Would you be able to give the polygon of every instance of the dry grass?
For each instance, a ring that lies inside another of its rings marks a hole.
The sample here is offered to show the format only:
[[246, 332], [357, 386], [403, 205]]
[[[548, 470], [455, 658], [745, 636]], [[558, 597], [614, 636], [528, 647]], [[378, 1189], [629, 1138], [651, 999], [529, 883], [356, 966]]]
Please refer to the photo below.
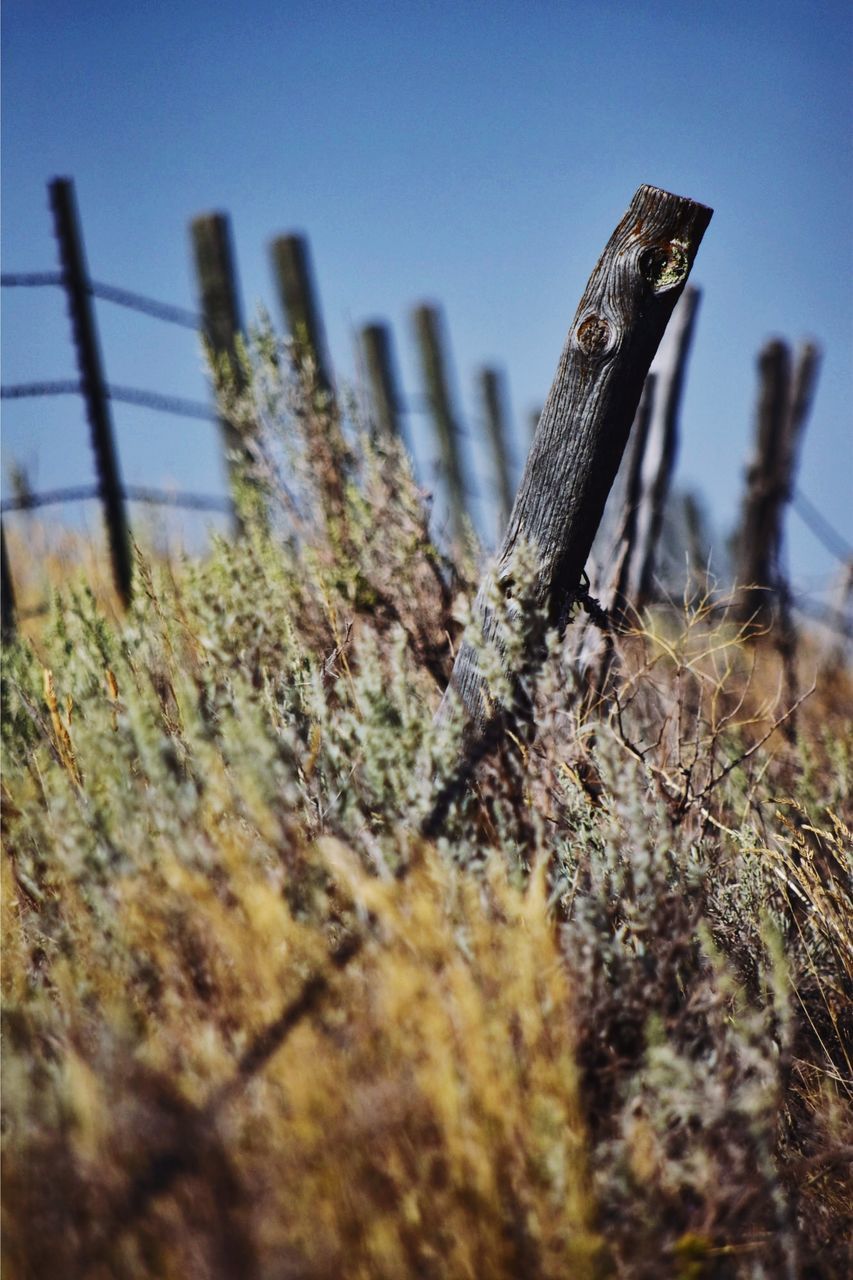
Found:
[[230, 406], [236, 420], [278, 424], [295, 457], [274, 442], [257, 469], [279, 505], [237, 545], [219, 541], [204, 560], [139, 559], [135, 606], [118, 620], [106, 595], [66, 585], [43, 622], [3, 655], [4, 1274], [115, 1277], [443, 1277], [844, 1277], [848, 1272], [851, 1105], [851, 675], [801, 642], [797, 681], [810, 694], [791, 720], [786, 677], [773, 647], [746, 643], [712, 599], [649, 612], [616, 651], [606, 702], [590, 709], [576, 621], [530, 681], [537, 731], [531, 742], [506, 742], [453, 804], [435, 842], [418, 835], [423, 816], [455, 756], [457, 729], [431, 722], [460, 632], [452, 611], [473, 570], [454, 575], [430, 542], [420, 499], [398, 449], [348, 445], [334, 494], [325, 473], [341, 443], [311, 452], [324, 418], [283, 382], [263, 340], [252, 398]]

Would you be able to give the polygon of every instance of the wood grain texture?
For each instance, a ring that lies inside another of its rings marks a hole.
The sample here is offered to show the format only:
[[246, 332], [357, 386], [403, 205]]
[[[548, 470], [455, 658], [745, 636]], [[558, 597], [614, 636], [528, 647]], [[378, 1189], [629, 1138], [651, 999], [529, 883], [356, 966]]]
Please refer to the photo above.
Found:
[[[713, 210], [695, 202], [646, 185], [640, 187], [612, 236], [590, 278], [575, 314], [550, 392], [537, 427], [494, 573], [507, 598], [513, 594], [508, 569], [520, 540], [533, 545], [539, 565], [534, 598], [550, 625], [564, 626], [577, 593], [585, 563], [622, 456], [646, 376], [676, 302], [681, 294]], [[458, 698], [472, 727], [482, 729], [510, 709], [489, 706], [474, 649], [466, 642], [460, 649], [439, 716], [445, 716]], [[481, 588], [476, 605], [487, 641], [496, 636], [496, 623], [485, 603], [491, 589], [487, 581]]]

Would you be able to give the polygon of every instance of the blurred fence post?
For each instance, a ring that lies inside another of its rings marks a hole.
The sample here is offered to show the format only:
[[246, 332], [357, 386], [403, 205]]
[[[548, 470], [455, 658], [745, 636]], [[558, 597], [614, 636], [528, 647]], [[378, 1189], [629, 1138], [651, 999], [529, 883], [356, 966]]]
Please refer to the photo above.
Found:
[[690, 580], [693, 586], [703, 597], [707, 597], [709, 589], [709, 566], [708, 562], [710, 541], [705, 516], [699, 495], [687, 490], [682, 496], [683, 518], [687, 542], [687, 551]]
[[783, 340], [773, 339], [765, 345], [758, 357], [759, 391], [756, 415], [756, 441], [753, 456], [747, 471], [747, 483], [737, 544], [739, 594], [736, 611], [741, 618], [766, 626], [787, 594], [782, 558], [784, 510], [792, 495], [803, 430], [814, 392], [819, 362], [817, 347], [807, 342], [801, 346], [792, 376], [790, 348]]
[[466, 533], [466, 501], [460, 447], [460, 430], [452, 408], [446, 364], [441, 335], [441, 318], [438, 308], [428, 304], [420, 304], [413, 312], [414, 327], [430, 411], [432, 416], [440, 452], [443, 478], [445, 484], [454, 539], [462, 542]]
[[49, 183], [49, 193], [64, 285], [67, 297], [83, 397], [90, 426], [99, 495], [103, 508], [115, 587], [122, 604], [128, 606], [132, 594], [132, 563], [131, 544], [117, 451], [115, 446], [107, 386], [103, 370], [85, 253], [76, 205], [72, 179], [56, 178]]
[[[245, 387], [245, 379], [237, 353], [237, 337], [243, 330], [243, 324], [229, 219], [225, 213], [213, 212], [193, 217], [190, 227], [194, 261], [203, 322], [203, 334], [214, 361], [225, 361], [230, 368], [236, 390], [241, 392]], [[244, 436], [231, 421], [220, 414], [219, 420], [234, 508], [234, 519], [237, 530], [241, 529], [239, 496], [250, 472], [252, 455]], [[214, 372], [214, 385], [218, 381]]]
[[0, 519], [0, 568], [2, 579], [0, 583], [0, 609], [2, 609], [2, 640], [8, 641], [15, 637], [16, 625], [16, 605], [13, 581], [8, 557], [4, 526]]
[[364, 325], [361, 330], [361, 347], [365, 363], [371, 403], [373, 424], [377, 435], [389, 439], [402, 437], [399, 413], [401, 402], [394, 374], [391, 332], [388, 326], [379, 322]]
[[642, 483], [636, 522], [636, 544], [630, 555], [631, 566], [627, 586], [628, 599], [639, 608], [654, 596], [654, 578], [657, 552], [678, 445], [678, 422], [687, 361], [692, 340], [701, 293], [699, 289], [688, 286], [677, 304], [652, 366], [655, 380], [650, 419], [642, 462]]
[[625, 459], [614, 485], [614, 498], [619, 498], [619, 516], [615, 535], [606, 555], [601, 574], [602, 602], [605, 608], [616, 612], [622, 620], [633, 601], [630, 595], [630, 574], [637, 546], [637, 520], [642, 497], [642, 471], [656, 392], [656, 375], [650, 371], [645, 380], [640, 400], [630, 431]]
[[326, 348], [320, 309], [311, 266], [309, 246], [306, 237], [296, 234], [279, 236], [271, 243], [271, 253], [282, 309], [292, 342], [294, 359], [297, 369], [304, 375], [309, 364], [313, 364], [314, 375], [318, 389], [331, 395], [333, 384]]
[[[502, 597], [509, 611], [523, 606], [541, 613], [546, 626], [564, 627], [573, 605], [583, 596], [582, 573], [624, 450], [651, 363], [684, 285], [713, 212], [708, 207], [649, 186], [641, 186], [608, 242], [579, 303], [528, 458], [496, 566], [483, 583], [474, 608], [486, 641], [499, 646], [500, 628], [493, 601]], [[467, 722], [467, 754], [470, 759], [508, 722], [517, 724], [530, 712], [522, 677], [538, 663], [545, 637], [532, 626], [523, 655], [507, 673], [514, 691], [512, 706], [497, 705], [487, 688], [474, 645], [467, 640], [460, 646], [439, 716], [444, 718], [452, 707], [460, 704]], [[533, 583], [514, 583], [512, 565], [519, 543], [531, 544], [539, 566]], [[437, 800], [425, 830], [441, 822], [442, 803]]]
[[498, 506], [497, 533], [501, 537], [508, 521], [513, 502], [514, 490], [511, 479], [508, 445], [509, 434], [501, 376], [497, 370], [488, 367], [480, 370], [478, 378], [485, 422], [491, 448], [494, 476], [497, 483]]

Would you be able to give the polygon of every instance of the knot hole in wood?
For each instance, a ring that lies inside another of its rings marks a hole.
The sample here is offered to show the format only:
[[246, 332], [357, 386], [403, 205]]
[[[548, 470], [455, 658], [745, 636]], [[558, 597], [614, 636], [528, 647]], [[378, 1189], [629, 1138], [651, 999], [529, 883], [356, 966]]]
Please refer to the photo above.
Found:
[[578, 345], [587, 356], [600, 356], [606, 354], [611, 344], [611, 326], [605, 318], [595, 314], [586, 317], [578, 327], [576, 336]]
[[685, 247], [676, 241], [665, 244], [649, 247], [639, 255], [639, 266], [640, 272], [656, 293], [673, 287], [683, 282], [687, 277], [690, 265]]

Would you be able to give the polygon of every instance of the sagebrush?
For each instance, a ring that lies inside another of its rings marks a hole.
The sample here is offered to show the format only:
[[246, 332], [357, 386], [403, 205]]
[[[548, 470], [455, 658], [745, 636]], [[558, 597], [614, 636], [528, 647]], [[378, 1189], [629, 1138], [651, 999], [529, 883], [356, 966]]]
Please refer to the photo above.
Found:
[[[55, 587], [50, 619], [3, 653], [4, 1168], [5, 1273], [10, 1277], [507, 1277], [841, 1277], [849, 1274], [851, 1113], [851, 673], [843, 658], [801, 636], [795, 709], [771, 637], [747, 639], [716, 592], [650, 610], [612, 644], [605, 689], [590, 679], [589, 620], [579, 612], [526, 677], [535, 730], [506, 737], [461, 787], [452, 785], [461, 727], [433, 720], [461, 635], [478, 563], [472, 542], [453, 563], [431, 540], [427, 510], [400, 445], [359, 431], [358, 415], [293, 382], [285, 353], [265, 330], [245, 354], [251, 389], [238, 395], [220, 369], [224, 408], [254, 450], [239, 540], [220, 539], [203, 559], [137, 554], [135, 603], [123, 619], [82, 581]], [[504, 655], [539, 621], [517, 607], [502, 618]], [[435, 839], [420, 834], [438, 793], [447, 800]], [[513, 571], [520, 590], [536, 559], [531, 547]], [[501, 656], [482, 659], [500, 693]]]

